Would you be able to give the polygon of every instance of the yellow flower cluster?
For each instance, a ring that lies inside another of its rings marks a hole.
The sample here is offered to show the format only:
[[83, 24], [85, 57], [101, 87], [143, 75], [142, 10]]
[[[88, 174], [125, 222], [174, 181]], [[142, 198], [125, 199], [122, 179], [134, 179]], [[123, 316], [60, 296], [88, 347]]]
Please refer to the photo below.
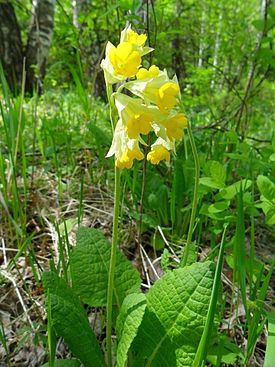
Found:
[[[137, 34], [130, 27], [126, 27], [121, 34], [120, 42], [117, 47], [109, 42], [106, 47], [106, 55], [101, 64], [107, 84], [111, 85], [124, 82], [113, 95], [119, 118], [115, 128], [112, 144], [107, 156], [116, 155], [116, 166], [120, 168], [131, 168], [135, 159], [140, 160], [144, 159], [144, 155], [140, 149], [140, 144], [146, 144], [141, 136], [147, 135], [151, 132], [155, 132], [156, 140], [151, 146], [151, 150], [145, 158], [153, 164], [159, 164], [161, 160], [170, 161], [170, 152], [175, 150], [175, 141], [183, 138], [183, 130], [187, 125], [187, 120], [184, 114], [177, 112], [176, 108], [180, 98], [180, 90], [176, 76], [170, 80], [165, 69], [163, 72], [153, 64], [148, 70], [140, 66], [142, 57], [153, 50], [148, 47], [144, 46], [147, 38], [145, 34]], [[121, 93], [122, 87], [131, 92], [132, 96]]]

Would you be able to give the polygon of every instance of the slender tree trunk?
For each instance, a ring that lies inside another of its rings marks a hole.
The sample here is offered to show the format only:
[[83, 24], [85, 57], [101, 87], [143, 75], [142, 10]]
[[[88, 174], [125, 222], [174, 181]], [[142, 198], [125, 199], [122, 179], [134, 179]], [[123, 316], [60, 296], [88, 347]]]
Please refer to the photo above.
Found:
[[203, 55], [205, 46], [204, 42], [206, 21], [206, 15], [205, 4], [203, 4], [202, 14], [200, 32], [199, 50], [198, 65], [198, 67], [202, 67], [203, 63]]
[[[218, 27], [216, 35], [215, 44], [214, 55], [213, 62], [213, 66], [216, 67], [218, 66], [219, 58], [219, 52], [221, 43], [221, 39], [222, 21], [222, 9], [220, 9], [220, 11], [218, 21]], [[211, 83], [211, 88], [213, 89], [215, 85], [215, 80], [216, 79], [212, 78]]]
[[26, 84], [26, 91], [32, 93], [37, 83], [40, 93], [42, 86], [42, 82], [45, 75], [48, 54], [53, 32], [54, 22], [54, 13], [56, 0], [35, 0], [33, 3], [33, 17], [30, 31], [28, 37], [26, 52], [26, 69], [27, 73]]
[[[254, 78], [257, 65], [257, 61], [254, 57], [250, 64], [247, 79], [243, 100], [241, 104], [240, 108], [237, 114], [236, 132], [240, 132], [242, 137], [244, 137], [246, 129], [247, 129], [248, 121], [242, 121], [244, 113], [247, 108], [247, 102], [250, 96], [251, 91], [253, 87]], [[254, 53], [256, 56], [261, 48], [262, 40], [266, 33], [267, 29], [267, 25], [268, 7], [270, 4], [269, 0], [262, 0], [261, 3], [260, 13], [261, 13], [263, 20], [263, 29], [257, 34], [257, 38], [254, 51]]]
[[[182, 52], [183, 48], [182, 45], [182, 39], [178, 33], [177, 33], [172, 41], [172, 62], [173, 68], [179, 80], [185, 76], [185, 66], [183, 61]], [[181, 5], [179, 1], [176, 2], [175, 14], [180, 15], [181, 13]], [[176, 28], [178, 30], [180, 26], [178, 20], [177, 19]]]
[[15, 94], [20, 91], [20, 88], [22, 76], [23, 54], [22, 40], [21, 39], [20, 31], [14, 10], [13, 6], [9, 1], [0, 2], [0, 61], [2, 64], [3, 70], [9, 86], [12, 92]]

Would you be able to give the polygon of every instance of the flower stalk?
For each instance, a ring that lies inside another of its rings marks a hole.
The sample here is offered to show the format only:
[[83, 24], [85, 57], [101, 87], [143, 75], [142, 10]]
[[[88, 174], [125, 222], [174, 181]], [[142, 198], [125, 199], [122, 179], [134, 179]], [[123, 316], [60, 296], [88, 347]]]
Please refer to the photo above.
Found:
[[189, 255], [190, 251], [191, 243], [194, 227], [197, 209], [198, 201], [199, 180], [200, 176], [200, 166], [199, 159], [192, 131], [190, 124], [189, 122], [187, 126], [193, 157], [194, 157], [195, 169], [195, 178], [194, 189], [192, 206], [190, 222], [188, 232], [187, 238], [186, 245], [184, 248], [184, 252], [183, 257], [181, 262], [181, 266], [183, 267], [187, 265]]
[[114, 204], [113, 224], [112, 233], [111, 256], [110, 262], [108, 283], [107, 298], [107, 324], [106, 328], [107, 350], [107, 366], [112, 367], [112, 315], [113, 297], [114, 279], [116, 263], [116, 254], [118, 242], [118, 226], [119, 214], [120, 192], [120, 169], [117, 167], [115, 167], [115, 181]]
[[[116, 46], [109, 42], [106, 46], [105, 58], [101, 62], [105, 80], [110, 112], [110, 117], [113, 133], [112, 143], [106, 157], [115, 156], [115, 184], [113, 230], [107, 294], [107, 316], [106, 326], [107, 366], [112, 367], [112, 316], [113, 294], [116, 260], [116, 254], [118, 242], [118, 229], [120, 194], [120, 173], [122, 169], [131, 169], [135, 161], [145, 160], [144, 167], [146, 167], [147, 161], [154, 165], [158, 164], [162, 161], [170, 162], [170, 155], [176, 152], [176, 141], [180, 141], [184, 137], [183, 129], [188, 127], [187, 118], [183, 113], [179, 112], [180, 90], [179, 84], [176, 76], [170, 79], [166, 70], [161, 70], [155, 65], [151, 65], [149, 69], [142, 68], [142, 57], [154, 50], [145, 45], [147, 37], [145, 34], [138, 34], [132, 30], [130, 25], [121, 32], [120, 43]], [[189, 230], [187, 251], [190, 246], [196, 211], [192, 212], [192, 219]], [[127, 89], [127, 93], [123, 93], [123, 88]], [[194, 197], [194, 204], [198, 199]], [[193, 153], [195, 148], [192, 146]]]

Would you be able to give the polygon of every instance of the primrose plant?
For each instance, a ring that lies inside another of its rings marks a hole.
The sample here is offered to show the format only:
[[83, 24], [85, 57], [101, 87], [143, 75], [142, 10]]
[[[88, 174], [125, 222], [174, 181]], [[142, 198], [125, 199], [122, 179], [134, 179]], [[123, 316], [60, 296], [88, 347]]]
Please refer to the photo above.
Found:
[[[113, 232], [111, 245], [97, 229], [80, 228], [77, 233], [76, 246], [71, 250], [65, 279], [58, 275], [56, 270], [45, 273], [43, 281], [47, 294], [49, 361], [47, 365], [83, 365], [89, 367], [115, 366], [152, 367], [194, 366], [201, 367], [205, 363], [215, 311], [222, 263], [223, 240], [215, 272], [215, 265], [210, 261], [191, 263], [188, 259], [188, 246], [190, 246], [194, 223], [197, 197], [198, 163], [195, 146], [190, 127], [184, 114], [179, 111], [180, 90], [176, 76], [171, 80], [166, 72], [153, 65], [146, 69], [141, 67], [142, 57], [153, 50], [145, 45], [147, 38], [145, 34], [138, 34], [128, 26], [122, 31], [120, 42], [117, 47], [108, 42], [105, 57], [101, 64], [104, 73], [110, 109], [110, 116], [113, 129], [113, 141], [107, 156], [115, 156], [115, 179]], [[167, 273], [153, 285], [146, 294], [141, 291], [141, 280], [139, 274], [132, 264], [121, 252], [118, 245], [118, 232], [120, 189], [120, 176], [122, 169], [131, 169], [134, 161], [146, 159], [153, 165], [170, 160], [171, 153], [175, 152], [175, 142], [183, 138], [183, 128], [188, 129], [191, 146], [197, 171], [193, 207], [187, 241], [182, 261], [179, 268]], [[57, 336], [62, 336], [76, 359], [70, 361], [56, 360], [55, 355]], [[91, 329], [84, 305], [91, 307], [93, 318], [100, 309], [101, 320], [100, 327]]]

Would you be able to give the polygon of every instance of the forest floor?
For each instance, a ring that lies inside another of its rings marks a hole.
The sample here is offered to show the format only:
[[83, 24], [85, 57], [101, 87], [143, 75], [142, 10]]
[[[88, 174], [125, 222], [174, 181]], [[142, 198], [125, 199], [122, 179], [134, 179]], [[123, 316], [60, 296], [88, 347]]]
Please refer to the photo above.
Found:
[[[57, 265], [60, 260], [60, 242], [67, 238], [70, 246], [74, 246], [75, 234], [78, 225], [79, 205], [79, 176], [63, 178], [64, 188], [61, 195], [58, 191], [58, 181], [54, 172], [47, 172], [36, 166], [32, 188], [29, 193], [28, 204], [27, 232], [31, 235], [31, 240], [19, 255], [15, 246], [16, 238], [10, 238], [6, 218], [2, 216], [1, 231], [1, 248], [0, 257], [2, 273], [1, 279], [0, 302], [2, 344], [0, 348], [0, 367], [21, 366], [38, 367], [47, 361], [46, 314], [44, 300], [45, 296], [41, 282], [41, 273], [49, 268], [52, 260]], [[112, 189], [99, 183], [94, 186], [89, 172], [95, 169], [92, 163], [90, 167], [81, 167], [83, 162], [80, 151], [79, 169], [83, 171], [85, 176], [83, 187], [82, 216], [81, 225], [90, 227], [99, 228], [110, 238], [111, 234], [113, 202]], [[232, 287], [232, 274], [229, 268], [225, 267], [223, 275], [224, 290], [227, 289], [228, 308], [225, 312], [224, 323], [219, 327], [241, 346], [245, 341], [245, 336], [241, 327], [244, 316], [244, 310], [241, 304], [233, 314], [230, 310]], [[160, 255], [154, 251], [148, 242], [148, 234], [142, 238], [145, 257], [140, 268], [145, 290], [163, 273], [160, 266]], [[274, 235], [261, 219], [257, 222], [256, 235], [256, 247], [259, 258], [266, 263], [270, 262], [274, 254]], [[121, 234], [121, 244], [125, 254], [136, 264], [135, 253], [138, 235], [137, 224], [127, 215], [123, 222], [124, 228]], [[266, 337], [265, 329], [258, 341], [250, 366], [263, 366]], [[67, 357], [70, 353], [61, 340], [58, 344], [57, 357]], [[274, 275], [269, 290], [267, 302], [271, 305], [274, 300], [275, 279]], [[201, 249], [201, 256], [208, 251], [208, 247], [204, 245]], [[96, 166], [98, 177], [104, 173]], [[95, 310], [90, 310], [92, 316]]]

